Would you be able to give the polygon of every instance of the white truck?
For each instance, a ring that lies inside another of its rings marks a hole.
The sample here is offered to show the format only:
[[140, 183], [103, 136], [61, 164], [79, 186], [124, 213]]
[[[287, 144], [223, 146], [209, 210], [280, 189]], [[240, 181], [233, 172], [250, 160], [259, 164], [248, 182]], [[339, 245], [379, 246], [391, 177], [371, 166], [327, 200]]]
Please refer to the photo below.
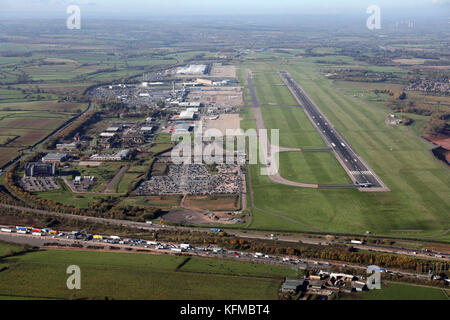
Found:
[[188, 244], [182, 243], [181, 245], [180, 243], [180, 248], [183, 249], [187, 250], [192, 248], [190, 244]]

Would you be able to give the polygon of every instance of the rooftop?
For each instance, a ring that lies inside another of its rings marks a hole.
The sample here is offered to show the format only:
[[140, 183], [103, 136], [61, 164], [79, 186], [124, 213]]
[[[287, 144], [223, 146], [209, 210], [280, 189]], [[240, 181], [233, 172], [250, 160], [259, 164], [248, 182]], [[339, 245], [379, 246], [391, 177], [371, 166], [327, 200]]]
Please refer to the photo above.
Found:
[[44, 161], [60, 161], [68, 156], [67, 155], [66, 153], [50, 153], [48, 154], [41, 159]]
[[295, 290], [299, 287], [303, 286], [304, 284], [304, 280], [296, 279], [286, 279], [282, 286], [283, 289], [290, 289]]
[[204, 74], [207, 68], [207, 66], [205, 65], [190, 65], [188, 66], [179, 68], [177, 71], [177, 74], [194, 74], [192, 75], [199, 74]]
[[104, 132], [99, 135], [102, 137], [111, 137], [115, 136], [115, 133], [111, 132]]

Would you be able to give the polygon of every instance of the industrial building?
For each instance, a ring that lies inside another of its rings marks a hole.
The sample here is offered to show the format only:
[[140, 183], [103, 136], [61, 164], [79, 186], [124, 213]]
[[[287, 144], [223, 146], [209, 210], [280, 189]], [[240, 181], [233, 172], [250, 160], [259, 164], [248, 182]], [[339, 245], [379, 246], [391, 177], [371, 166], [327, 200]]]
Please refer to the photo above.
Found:
[[153, 127], [151, 126], [144, 126], [140, 128], [140, 131], [144, 133], [151, 133], [153, 131]]
[[57, 164], [53, 163], [35, 162], [31, 162], [26, 164], [25, 169], [25, 176], [29, 177], [46, 176], [54, 176], [56, 173], [56, 165]]
[[130, 152], [128, 149], [125, 149], [113, 155], [102, 155], [96, 154], [90, 157], [90, 160], [105, 161], [120, 161], [127, 157], [128, 156]]
[[155, 86], [163, 86], [164, 84], [164, 82], [142, 82], [142, 86], [144, 87]]
[[192, 107], [197, 108], [201, 107], [201, 103], [197, 102], [180, 102], [177, 104], [181, 107]]
[[176, 120], [192, 120], [194, 119], [195, 113], [193, 111], [187, 110], [186, 111], [182, 111], [179, 116], [177, 116]]
[[175, 125], [174, 128], [174, 133], [177, 134], [184, 134], [189, 133], [192, 127], [192, 125], [188, 123], [180, 123], [182, 124]]
[[207, 73], [208, 66], [206, 65], [187, 65], [189, 66], [179, 68], [177, 71], [177, 74], [182, 75], [202, 75]]
[[67, 154], [65, 153], [50, 153], [48, 154], [42, 158], [42, 162], [48, 162], [59, 163], [63, 162], [67, 160]]
[[112, 126], [108, 128], [107, 127], [106, 132], [117, 132], [121, 130], [121, 128], [117, 126]]
[[200, 78], [195, 81], [199, 84], [200, 84], [208, 86], [212, 86], [213, 85], [213, 81], [208, 79], [202, 79]]
[[282, 292], [287, 293], [295, 294], [300, 291], [303, 291], [305, 286], [305, 281], [300, 279], [291, 279], [287, 278], [283, 284], [281, 290]]
[[65, 143], [58, 144], [56, 145], [56, 149], [60, 151], [64, 151], [65, 150], [69, 151], [77, 149], [77, 143], [73, 142], [74, 143], [70, 143], [64, 144]]
[[107, 138], [113, 137], [117, 134], [113, 132], [104, 132], [100, 134], [100, 137]]

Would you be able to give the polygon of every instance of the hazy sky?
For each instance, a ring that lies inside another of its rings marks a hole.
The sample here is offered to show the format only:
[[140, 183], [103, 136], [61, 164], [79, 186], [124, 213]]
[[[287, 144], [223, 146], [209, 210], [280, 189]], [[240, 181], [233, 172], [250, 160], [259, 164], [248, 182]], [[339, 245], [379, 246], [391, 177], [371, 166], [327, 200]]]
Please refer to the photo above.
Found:
[[69, 4], [78, 4], [85, 16], [110, 16], [119, 17], [168, 15], [223, 14], [323, 14], [364, 12], [369, 5], [379, 5], [386, 13], [393, 12], [433, 12], [450, 15], [450, 0], [0, 0], [0, 17], [59, 17], [65, 17], [65, 10]]

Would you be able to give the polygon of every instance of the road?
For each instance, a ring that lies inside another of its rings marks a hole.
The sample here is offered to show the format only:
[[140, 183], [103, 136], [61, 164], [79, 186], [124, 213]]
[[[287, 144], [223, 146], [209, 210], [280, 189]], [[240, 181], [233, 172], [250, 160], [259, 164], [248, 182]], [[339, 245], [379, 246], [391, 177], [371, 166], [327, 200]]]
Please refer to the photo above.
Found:
[[[168, 230], [194, 231], [201, 232], [210, 232], [209, 229], [193, 227], [172, 226], [153, 224], [123, 220], [76, 215], [29, 208], [4, 204], [0, 204], [0, 207], [49, 216], [60, 217], [95, 223], [123, 226], [151, 231]], [[350, 246], [390, 253], [407, 255], [412, 256], [421, 256], [429, 258], [449, 260], [450, 258], [450, 253], [434, 251], [422, 252], [418, 249], [414, 249], [394, 247], [365, 244], [360, 246], [352, 244], [340, 243], [342, 244]], [[265, 234], [261, 234], [261, 232], [248, 230], [243, 231], [229, 229], [225, 233], [243, 238], [269, 240], [270, 238]], [[286, 236], [279, 236], [277, 240], [282, 241], [298, 243], [300, 239], [303, 243], [318, 244], [324, 240], [319, 240]], [[299, 223], [292, 219], [291, 223]], [[437, 255], [443, 256], [441, 258], [437, 257]], [[286, 217], [278, 216], [280, 218], [284, 218]], [[417, 251], [417, 254], [412, 253]], [[388, 236], [383, 237], [388, 238]]]
[[[346, 171], [349, 176], [354, 183], [362, 187], [360, 191], [389, 191], [382, 181], [357, 153], [332, 124], [321, 111], [318, 107], [307, 95], [301, 87], [292, 77], [287, 71], [281, 71], [279, 74], [291, 92], [303, 109], [314, 126], [321, 135], [324, 140], [332, 149], [336, 157]], [[318, 186], [322, 188], [327, 186]]]
[[125, 172], [129, 169], [128, 166], [124, 166], [120, 168], [120, 169], [112, 179], [107, 185], [102, 193], [112, 193], [114, 192], [114, 188], [116, 184]]
[[[114, 240], [110, 239], [106, 236], [104, 240], [88, 240], [81, 235], [77, 237], [69, 234], [64, 234], [61, 236], [37, 236], [29, 234], [6, 233], [0, 232], [0, 240], [48, 248], [53, 248], [69, 250], [71, 245], [76, 245], [81, 246], [76, 250], [89, 250], [88, 246], [101, 246], [104, 248], [108, 248], [112, 246], [123, 249], [136, 249], [136, 251], [157, 254], [169, 254], [228, 259], [236, 259], [249, 262], [266, 264], [281, 265], [302, 269], [320, 269], [328, 272], [332, 266], [339, 267], [348, 267], [361, 270], [366, 270], [366, 266], [350, 263], [344, 264], [340, 262], [318, 259], [300, 258], [283, 255], [270, 255], [260, 254], [253, 252], [241, 252], [214, 247], [210, 245], [199, 247], [191, 247], [188, 249], [181, 249], [181, 245], [170, 242], [148, 242], [144, 240], [134, 239], [122, 239]], [[395, 269], [391, 269], [389, 272], [405, 276], [427, 279], [428, 275], [413, 273]], [[58, 247], [57, 244], [66, 246], [70, 247]], [[52, 244], [51, 247], [46, 246], [45, 244]]]

